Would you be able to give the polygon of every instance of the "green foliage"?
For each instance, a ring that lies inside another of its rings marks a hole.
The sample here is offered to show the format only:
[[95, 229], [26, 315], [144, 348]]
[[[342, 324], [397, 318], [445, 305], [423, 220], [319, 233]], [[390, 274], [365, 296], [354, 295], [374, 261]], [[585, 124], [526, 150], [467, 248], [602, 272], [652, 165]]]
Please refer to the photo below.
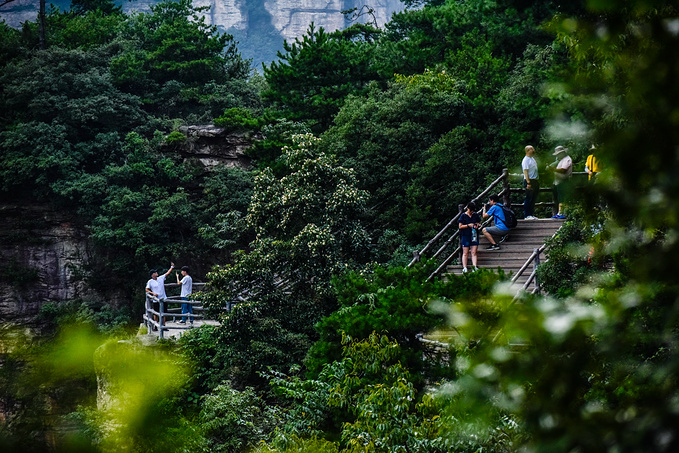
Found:
[[331, 276], [367, 259], [368, 239], [359, 220], [364, 214], [366, 194], [355, 187], [355, 177], [352, 171], [338, 165], [333, 158], [316, 150], [317, 139], [310, 135], [294, 137], [297, 146], [286, 149], [281, 159], [289, 174], [277, 179], [270, 169], [266, 169], [255, 177], [255, 188], [245, 222], [257, 237], [250, 245], [250, 252], [241, 256], [237, 265], [221, 268], [212, 273], [213, 283], [219, 288], [226, 288], [234, 282], [238, 282], [235, 287], [218, 296], [233, 300], [243, 290], [252, 291], [251, 282], [259, 280], [249, 277], [266, 273], [271, 277], [295, 275], [292, 285], [307, 286], [317, 292], [325, 292]]
[[99, 49], [91, 51], [75, 50], [67, 50], [55, 48], [38, 54], [33, 58], [12, 64], [5, 67], [2, 74], [3, 88], [3, 106], [12, 117], [27, 123], [34, 121], [55, 125], [62, 124], [68, 128], [69, 138], [85, 141], [90, 140], [99, 133], [103, 133], [113, 130], [129, 130], [139, 125], [146, 117], [140, 109], [138, 100], [115, 89], [105, 68], [109, 55], [105, 50]]
[[106, 54], [101, 52], [68, 51], [56, 49], [43, 52], [39, 57], [6, 66], [0, 78], [3, 82], [2, 106], [17, 124], [0, 132], [0, 142], [6, 151], [2, 157], [3, 190], [18, 198], [32, 196], [41, 201], [48, 199], [56, 192], [63, 192], [74, 180], [102, 171], [106, 164], [119, 160], [121, 144], [118, 131], [139, 127], [146, 118], [136, 99], [115, 90], [100, 65], [106, 60]]
[[100, 9], [93, 9], [74, 16], [71, 12], [60, 13], [55, 11], [47, 15], [47, 22], [48, 40], [52, 47], [89, 50], [94, 48], [112, 43], [118, 35], [126, 17], [119, 13], [108, 13]]
[[331, 301], [324, 299], [310, 300], [292, 297], [279, 290], [271, 289], [270, 293], [259, 297], [256, 302], [238, 302], [227, 314], [222, 316], [218, 340], [221, 345], [213, 361], [221, 366], [235, 388], [253, 386], [261, 390], [265, 387], [265, 381], [259, 374], [268, 369], [288, 371], [293, 364], [301, 363], [316, 337], [313, 326], [323, 315], [329, 313], [334, 307]]
[[[176, 121], [208, 121], [229, 107], [256, 108], [259, 104], [257, 88], [246, 80], [248, 70], [229, 36], [217, 34], [196, 16], [203, 12], [186, 1], [160, 3], [149, 13], [127, 16], [102, 8], [106, 2], [78, 2], [78, 14], [51, 11], [48, 16], [48, 39], [51, 47], [45, 51], [30, 53], [25, 48], [36, 46], [36, 24], [26, 23], [24, 36], [2, 26], [2, 62], [0, 74], [0, 112], [4, 124], [0, 130], [0, 145], [4, 151], [0, 159], [1, 192], [17, 202], [46, 202], [77, 215], [81, 226], [90, 228], [97, 248], [92, 269], [136, 285], [146, 269], [169, 257], [197, 263], [193, 268], [205, 272], [213, 263], [226, 261], [231, 248], [241, 244], [236, 240], [228, 247], [216, 247], [198, 232], [217, 228], [217, 215], [236, 210], [245, 213], [249, 199], [248, 176], [223, 177], [223, 172], [200, 174], [197, 167], [182, 164], [174, 146], [163, 147], [163, 132], [170, 128], [169, 123], [149, 114], [183, 117]], [[119, 74], [126, 74], [139, 84], [139, 90], [122, 82]], [[186, 139], [176, 133], [168, 135], [168, 144], [175, 145]], [[106, 278], [97, 285], [104, 290]]]
[[234, 390], [226, 383], [216, 387], [211, 393], [203, 397], [202, 406], [199, 418], [200, 425], [210, 443], [208, 451], [217, 452], [241, 452], [249, 451], [267, 436], [271, 432], [275, 419], [271, 410], [260, 397], [256, 395], [253, 389], [249, 387], [242, 391]]
[[5, 423], [0, 426], [0, 446], [7, 451], [166, 451], [178, 448], [190, 451], [207, 451], [207, 442], [189, 420], [182, 415], [181, 407], [175, 404], [173, 396], [187, 381], [187, 368], [175, 357], [158, 347], [141, 346], [138, 342], [116, 338], [105, 341], [88, 321], [63, 324], [48, 336], [37, 337], [22, 329], [3, 325], [0, 331], [1, 358], [3, 365], [0, 369], [0, 399], [4, 408]]
[[199, 205], [200, 212], [205, 216], [204, 223], [198, 230], [199, 237], [214, 250], [218, 250], [222, 254], [237, 250], [250, 241], [251, 237], [247, 235], [247, 228], [244, 221], [244, 214], [247, 210], [252, 195], [253, 187], [252, 175], [246, 171], [235, 168], [227, 168], [212, 173], [202, 184], [203, 192], [203, 197]]
[[284, 174], [285, 170], [284, 166], [279, 160], [285, 147], [293, 146], [292, 137], [296, 135], [302, 135], [310, 133], [310, 130], [304, 123], [291, 121], [284, 118], [273, 120], [269, 123], [262, 126], [261, 131], [264, 139], [258, 140], [245, 152], [253, 158], [260, 169], [268, 167], [272, 168], [275, 174]]
[[[21, 56], [24, 50], [20, 31], [13, 28], [8, 25], [2, 20], [0, 23], [0, 69], [15, 58]], [[2, 114], [0, 111], [0, 118], [3, 118]]]
[[0, 267], [0, 280], [5, 284], [19, 288], [25, 289], [39, 280], [39, 273], [37, 269], [26, 266], [19, 263], [16, 257], [11, 257], [5, 260]]
[[[482, 341], [461, 369], [462, 378], [447, 391], [458, 400], [453, 407], [473, 409], [477, 421], [494, 409], [514, 412], [528, 435], [517, 446], [535, 451], [676, 450], [676, 436], [661, 437], [672, 431], [678, 417], [671, 402], [677, 398], [677, 311], [676, 300], [679, 289], [671, 269], [676, 257], [676, 189], [668, 176], [676, 171], [676, 119], [667, 100], [676, 97], [676, 87], [669, 72], [662, 70], [678, 60], [675, 34], [663, 25], [677, 16], [676, 5], [632, 1], [625, 4], [590, 2], [597, 17], [558, 18], [554, 23], [571, 53], [573, 68], [565, 80], [565, 124], [572, 121], [569, 110], [579, 106], [581, 116], [594, 126], [591, 132], [605, 150], [606, 174], [594, 189], [600, 197], [589, 200], [589, 206], [577, 215], [586, 220], [569, 224], [554, 244], [554, 265], [545, 269], [545, 278], [564, 299], [549, 297], [525, 297], [513, 305], [507, 297], [495, 297], [500, 308], [496, 334]], [[457, 329], [473, 326], [473, 316], [453, 316]], [[641, 167], [628, 161], [642, 147], [648, 150]], [[604, 222], [591, 213], [601, 204], [609, 208]], [[511, 353], [526, 344], [519, 354]]]
[[187, 139], [186, 135], [182, 133], [177, 131], [173, 131], [166, 137], [165, 138], [165, 143], [169, 145], [179, 145], [184, 143], [188, 140]]
[[256, 453], [338, 453], [339, 449], [336, 444], [326, 440], [313, 437], [309, 439], [301, 438], [295, 435], [286, 435], [284, 439], [277, 443], [277, 446], [265, 444], [259, 445], [257, 449], [252, 452]]
[[75, 14], [82, 15], [94, 11], [98, 11], [105, 15], [117, 14], [121, 14], [122, 7], [116, 6], [113, 0], [71, 0], [71, 9]]
[[251, 302], [239, 304], [222, 319], [221, 338], [228, 350], [224, 356], [235, 386], [256, 382], [255, 373], [271, 366], [277, 369], [287, 369], [291, 364], [301, 362], [315, 336], [312, 326], [332, 307], [330, 280], [333, 275], [361, 265], [369, 257], [368, 240], [360, 220], [364, 214], [365, 194], [356, 188], [353, 172], [338, 165], [334, 159], [321, 153], [315, 148], [317, 139], [310, 135], [295, 137], [296, 146], [285, 149], [282, 162], [288, 174], [277, 179], [268, 168], [257, 176], [245, 226], [256, 235], [247, 252], [234, 255], [234, 264], [215, 268], [208, 276], [212, 290], [205, 297], [205, 305], [220, 312], [225, 304], [245, 298]]
[[[227, 63], [231, 63], [222, 54], [230, 39], [230, 35], [214, 35], [214, 29], [206, 25], [203, 18], [197, 15], [206, 9], [193, 7], [188, 0], [176, 2], [165, 1], [153, 6], [150, 14], [141, 14], [128, 21], [130, 43], [138, 44], [130, 52], [112, 61], [112, 72], [119, 84], [163, 83], [172, 80], [189, 83], [193, 86], [213, 80], [223, 80], [228, 71]], [[132, 79], [131, 74], [137, 74], [138, 81]]]
[[158, 348], [151, 348], [128, 342], [109, 342], [98, 348], [94, 358], [94, 362], [100, 382], [105, 385], [108, 398], [100, 403], [95, 411], [86, 412], [89, 423], [97, 428], [94, 440], [102, 449], [112, 451], [131, 450], [154, 451], [165, 451], [178, 448], [196, 451], [205, 448], [205, 441], [195, 426], [186, 419], [173, 401], [173, 396], [184, 385], [188, 378], [188, 371], [177, 358]]
[[422, 154], [422, 161], [411, 170], [411, 181], [407, 188], [408, 214], [405, 232], [410, 238], [433, 237], [446, 219], [451, 218], [453, 213], [458, 213], [458, 204], [465, 204], [479, 194], [481, 188], [479, 183], [500, 174], [499, 162], [494, 162], [496, 151], [485, 146], [488, 136], [484, 131], [476, 129], [471, 126], [461, 126], [453, 129], [445, 134]]
[[[313, 29], [286, 49], [282, 62], [267, 67], [268, 97], [281, 111], [258, 116], [259, 100], [230, 37], [213, 33], [187, 1], [165, 2], [131, 18], [92, 12], [79, 16], [49, 14], [51, 49], [34, 53], [37, 26], [28, 22], [20, 34], [0, 24], [1, 191], [9, 200], [53, 202], [78, 212], [91, 229], [97, 257], [131, 284], [149, 266], [169, 257], [224, 264], [209, 274], [213, 290], [204, 301], [215, 313], [231, 302], [244, 300], [221, 318], [221, 327], [196, 329], [179, 342], [185, 360], [197, 366], [191, 382], [180, 365], [156, 349], [141, 351], [125, 343], [110, 343], [97, 353], [96, 368], [112, 386], [101, 408], [81, 411], [79, 425], [88, 429], [85, 444], [105, 450], [232, 450], [249, 448], [283, 423], [260, 451], [675, 451], [677, 446], [677, 293], [677, 161], [677, 5], [653, 1], [589, 2], [593, 16], [584, 13], [582, 2], [509, 0], [461, 2], [407, 2], [424, 8], [398, 14], [383, 33], [364, 26], [329, 34]], [[524, 142], [545, 143], [560, 139], [597, 141], [606, 171], [553, 243], [539, 276], [551, 296], [513, 296], [491, 271], [443, 281], [424, 284], [425, 267], [354, 272], [375, 256], [387, 260], [403, 237], [418, 243], [505, 166], [516, 166]], [[102, 343], [91, 325], [117, 326], [121, 314], [86, 303], [69, 307], [46, 305], [42, 314], [56, 320], [87, 320], [88, 327], [56, 337], [45, 353], [31, 348], [33, 340], [12, 331], [2, 338], [1, 396], [7, 422], [0, 427], [0, 448], [46, 450], [47, 440], [38, 434], [63, 428], [48, 425], [47, 408], [65, 402], [67, 412], [94, 393], [92, 349]], [[267, 140], [250, 151], [262, 167], [254, 181], [248, 173], [230, 169], [203, 176], [168, 152], [158, 117], [192, 120], [219, 116], [226, 127], [261, 128]], [[268, 367], [280, 405], [269, 411], [252, 388], [262, 390]], [[431, 353], [416, 336], [433, 332], [452, 341], [444, 355]], [[181, 413], [195, 409], [196, 394], [209, 392], [201, 406], [203, 434]], [[319, 147], [310, 135], [291, 139], [290, 131], [308, 132], [298, 119], [326, 132]], [[32, 278], [36, 275], [9, 262], [2, 277]], [[363, 220], [369, 220], [382, 250], [375, 252]], [[550, 25], [558, 41], [536, 25], [558, 13]], [[595, 204], [608, 206], [608, 215], [599, 217]], [[241, 392], [219, 385], [228, 377]], [[313, 372], [302, 380], [300, 362]], [[440, 327], [445, 314], [452, 330]]]
[[290, 119], [308, 121], [316, 131], [322, 131], [326, 129], [348, 95], [362, 93], [370, 80], [380, 78], [371, 64], [375, 36], [379, 34], [378, 30], [363, 26], [327, 34], [322, 27], [317, 31], [312, 23], [302, 39], [296, 38], [294, 44], [284, 43], [284, 53], [278, 52], [279, 61], [273, 61], [269, 67], [264, 66], [264, 72], [269, 88], [263, 93], [264, 97], [272, 102]]
[[[504, 86], [495, 100], [500, 121], [497, 132], [501, 135], [497, 140], [497, 146], [510, 150], [520, 150], [528, 143], [538, 143], [541, 131], [545, 128], [546, 122], [551, 116], [553, 111], [561, 106], [562, 94], [558, 83], [550, 83], [563, 71], [567, 61], [565, 50], [559, 44], [555, 43], [549, 46], [540, 46], [529, 44], [524, 52], [522, 59], [518, 61]], [[549, 155], [544, 158], [545, 163], [553, 157]], [[571, 141], [571, 135], [565, 138]], [[516, 164], [512, 161], [510, 168]]]
[[303, 380], [278, 374], [273, 376], [271, 382], [278, 393], [290, 401], [290, 407], [282, 414], [286, 424], [271, 443], [277, 446], [286, 446], [292, 437], [317, 438], [324, 431], [340, 434], [342, 451], [356, 451], [385, 452], [410, 451], [432, 452], [447, 451], [439, 432], [441, 421], [433, 400], [426, 396], [422, 398], [415, 389], [407, 369], [398, 361], [402, 355], [398, 343], [390, 341], [387, 337], [373, 333], [364, 341], [354, 341], [349, 337], [343, 338], [344, 352], [341, 360], [326, 364], [316, 380]]
[[[412, 171], [423, 159], [424, 152], [437, 141], [442, 134], [457, 125], [467, 124], [466, 112], [468, 107], [457, 87], [445, 74], [435, 75], [437, 82], [426, 81], [426, 75], [414, 79], [403, 78], [404, 82], [394, 84], [385, 92], [374, 86], [367, 98], [350, 98], [335, 119], [335, 124], [323, 137], [322, 146], [337, 155], [344, 164], [356, 170], [361, 188], [368, 191], [379, 205], [375, 213], [379, 228], [404, 231], [403, 215], [410, 211], [410, 203], [405, 192], [413, 178]], [[445, 185], [447, 179], [438, 182]], [[441, 77], [446, 81], [440, 85]]]
[[143, 96], [147, 109], [161, 115], [182, 115], [203, 113], [194, 106], [200, 103], [210, 108], [210, 119], [225, 108], [249, 102], [246, 97], [252, 98], [250, 88], [241, 83], [247, 76], [249, 68], [238, 52], [231, 35], [216, 33], [216, 27], [206, 25], [204, 17], [199, 16], [206, 8], [192, 6], [190, 0], [164, 1], [151, 7], [151, 13], [134, 15], [125, 22], [121, 34], [122, 51], [110, 61], [110, 71], [116, 85], [124, 91]]
[[544, 289], [551, 294], [561, 297], [573, 296], [579, 286], [587, 283], [591, 277], [605, 268], [613, 265], [622, 271], [626, 271], [626, 267], [623, 262], [625, 254], [622, 250], [613, 254], [607, 253], [602, 253], [610, 242], [611, 238], [610, 226], [612, 221], [606, 218], [605, 213], [598, 212], [599, 216], [586, 216], [584, 211], [576, 205], [568, 207], [572, 214], [559, 231], [557, 236], [548, 242], [548, 261], [541, 264], [538, 270], [538, 277]]
[[181, 336], [177, 343], [179, 351], [192, 366], [191, 390], [203, 395], [208, 393], [227, 379], [226, 370], [214, 360], [220, 354], [220, 350], [226, 346], [219, 342], [219, 334], [216, 327], [206, 325], [196, 329], [192, 329]]
[[450, 282], [424, 282], [432, 269], [428, 266], [419, 266], [414, 269], [398, 268], [376, 268], [372, 274], [352, 273], [333, 281], [341, 308], [316, 324], [320, 339], [310, 351], [306, 364], [312, 373], [316, 373], [327, 363], [340, 358], [340, 335], [348, 335], [353, 338], [364, 339], [374, 331], [398, 342], [403, 352], [400, 361], [412, 372], [412, 380], [419, 385], [426, 379], [438, 379], [444, 376], [450, 377], [452, 370], [438, 367], [438, 362], [428, 355], [425, 346], [419, 339], [421, 334], [433, 331], [445, 324], [437, 305], [462, 301], [470, 307], [478, 300], [488, 296], [497, 278], [494, 274], [485, 272], [474, 274], [471, 279], [452, 278]]
[[256, 130], [261, 126], [260, 122], [257, 118], [253, 118], [249, 110], [241, 108], [232, 108], [226, 110], [223, 115], [214, 120], [215, 125], [224, 127], [228, 130], [233, 131], [239, 131]]
[[540, 21], [551, 17], [555, 11], [580, 11], [580, 5], [549, 1], [540, 3], [471, 1], [465, 2], [430, 3], [421, 9], [397, 14], [376, 41], [371, 63], [377, 74], [397, 74], [395, 83], [386, 91], [374, 87], [361, 97], [347, 96], [324, 139], [328, 148], [347, 165], [357, 169], [360, 187], [375, 195], [376, 236], [386, 229], [397, 231], [415, 244], [430, 236], [457, 211], [457, 204], [465, 203], [506, 166], [515, 167], [526, 139], [536, 144], [540, 141], [539, 131], [554, 101], [543, 99], [545, 82], [563, 67], [556, 53], [547, 51], [554, 38], [538, 28]]

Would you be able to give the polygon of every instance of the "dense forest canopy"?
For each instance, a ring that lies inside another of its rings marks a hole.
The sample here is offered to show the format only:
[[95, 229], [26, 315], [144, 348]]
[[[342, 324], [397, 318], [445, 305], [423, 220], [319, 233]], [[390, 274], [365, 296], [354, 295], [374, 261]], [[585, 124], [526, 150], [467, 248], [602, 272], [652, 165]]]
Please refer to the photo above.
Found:
[[[440, 452], [487, 451], [676, 451], [679, 410], [678, 295], [674, 266], [677, 254], [677, 144], [679, 4], [655, 0], [596, 1], [452, 0], [412, 1], [383, 28], [361, 24], [333, 33], [312, 26], [258, 76], [241, 56], [233, 38], [205, 24], [191, 0], [163, 1], [146, 13], [124, 15], [111, 1], [81, 1], [68, 12], [47, 11], [41, 50], [41, 21], [28, 22], [18, 31], [0, 23], [0, 192], [12, 203], [49, 205], [68, 213], [89, 233], [97, 258], [83, 274], [101, 288], [123, 285], [129, 293], [132, 318], [103, 301], [76, 300], [43, 308], [41, 339], [3, 324], [0, 333], [0, 448], [19, 451]], [[593, 142], [605, 171], [570, 204], [569, 219], [551, 244], [549, 261], [538, 269], [547, 296], [523, 295], [516, 301], [502, 289], [504, 276], [488, 270], [429, 281], [430, 262], [406, 268], [410, 255], [506, 167], [517, 172], [525, 144], [534, 144], [543, 167], [556, 144], [568, 146], [579, 169]], [[131, 338], [147, 268], [172, 259], [196, 263], [212, 289], [202, 299], [221, 325], [194, 329], [180, 339], [145, 348]], [[250, 139], [251, 168], [203, 171], [183, 158], [181, 126], [211, 122]], [[431, 350], [419, 335], [447, 331], [450, 344]], [[107, 387], [108, 400], [94, 402], [98, 385]], [[221, 307], [238, 298], [245, 300], [226, 313]]]

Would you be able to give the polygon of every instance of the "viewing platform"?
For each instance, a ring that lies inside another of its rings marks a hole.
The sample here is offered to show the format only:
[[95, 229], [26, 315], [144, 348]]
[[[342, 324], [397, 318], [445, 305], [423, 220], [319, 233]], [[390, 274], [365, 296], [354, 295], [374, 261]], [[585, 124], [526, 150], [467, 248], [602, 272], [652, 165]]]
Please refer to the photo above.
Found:
[[[173, 295], [161, 300], [156, 297], [146, 293], [145, 310], [143, 317], [143, 324], [147, 329], [148, 335], [156, 335], [159, 339], [174, 338], [178, 338], [187, 330], [199, 327], [203, 325], [209, 325], [218, 326], [219, 322], [205, 317], [205, 309], [200, 301], [192, 299], [182, 301], [179, 295]], [[164, 285], [167, 293], [172, 293], [174, 289], [181, 286], [175, 283], [169, 283]], [[191, 305], [193, 313], [182, 314], [181, 304], [187, 304]], [[198, 292], [203, 291], [206, 283], [193, 283], [193, 288]]]

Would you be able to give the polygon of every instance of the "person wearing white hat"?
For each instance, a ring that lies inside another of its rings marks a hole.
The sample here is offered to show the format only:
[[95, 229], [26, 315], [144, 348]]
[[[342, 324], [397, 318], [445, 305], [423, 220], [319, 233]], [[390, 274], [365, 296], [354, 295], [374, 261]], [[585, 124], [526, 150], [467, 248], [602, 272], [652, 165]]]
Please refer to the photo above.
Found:
[[558, 205], [558, 213], [551, 218], [560, 219], [565, 219], [566, 217], [564, 213], [565, 209], [565, 205], [564, 201], [567, 188], [567, 181], [572, 173], [573, 163], [572, 159], [568, 154], [568, 149], [560, 145], [555, 148], [555, 150], [553, 154], [557, 160], [549, 166], [554, 172], [554, 188], [555, 200]]

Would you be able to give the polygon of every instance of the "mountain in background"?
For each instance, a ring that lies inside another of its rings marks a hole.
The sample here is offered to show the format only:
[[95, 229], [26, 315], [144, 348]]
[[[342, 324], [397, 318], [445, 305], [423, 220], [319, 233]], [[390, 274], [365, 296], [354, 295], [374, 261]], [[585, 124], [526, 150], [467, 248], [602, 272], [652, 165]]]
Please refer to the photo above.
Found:
[[[400, 0], [194, 0], [194, 5], [211, 7], [205, 14], [206, 23], [218, 26], [219, 31], [232, 34], [239, 43], [239, 49], [245, 58], [253, 59], [254, 68], [261, 69], [262, 63], [268, 64], [276, 58], [276, 52], [282, 49], [283, 40], [292, 41], [297, 37], [304, 35], [312, 21], [317, 29], [323, 27], [327, 32], [345, 28], [353, 23], [340, 12], [354, 8], [365, 13], [355, 20], [362, 22], [376, 22], [379, 27], [389, 21], [393, 13], [405, 9]], [[19, 27], [24, 21], [36, 21], [39, 2], [35, 0], [16, 0], [0, 8], [0, 18], [13, 27]], [[124, 12], [147, 11], [159, 0], [116, 0], [116, 4], [122, 6]], [[48, 9], [50, 4], [62, 11], [70, 8], [70, 0], [48, 1]], [[369, 7], [373, 14], [366, 14]]]

